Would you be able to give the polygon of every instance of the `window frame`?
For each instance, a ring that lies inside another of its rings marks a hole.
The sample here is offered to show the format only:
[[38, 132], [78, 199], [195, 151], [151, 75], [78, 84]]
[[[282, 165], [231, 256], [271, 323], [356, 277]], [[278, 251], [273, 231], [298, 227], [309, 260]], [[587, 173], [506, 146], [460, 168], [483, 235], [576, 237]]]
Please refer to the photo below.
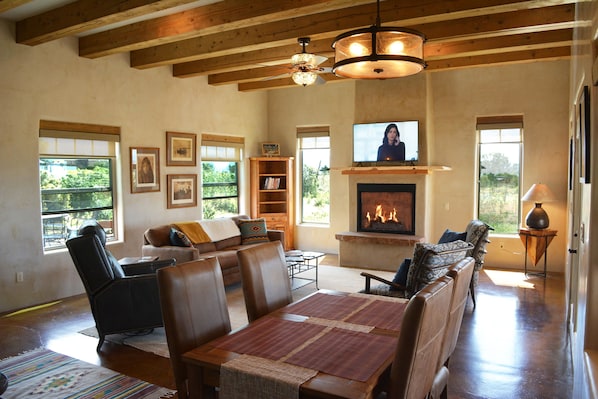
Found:
[[[518, 192], [516, 197], [517, 217], [517, 226], [518, 226], [521, 219], [521, 194], [523, 179], [523, 154], [524, 138], [523, 117], [518, 115], [513, 116], [487, 117], [478, 118], [476, 128], [478, 146], [477, 151], [477, 163], [476, 167], [477, 171], [476, 197], [476, 217], [480, 218], [481, 205], [482, 173], [482, 149], [484, 145], [518, 144]], [[483, 142], [482, 137], [482, 131], [487, 130], [499, 130], [499, 136], [502, 130], [511, 130], [514, 129], [519, 129], [519, 137], [518, 141], [508, 140], [502, 142], [502, 136], [499, 141]], [[518, 235], [518, 228], [516, 226], [513, 232], [495, 232], [492, 234], [507, 235]]]

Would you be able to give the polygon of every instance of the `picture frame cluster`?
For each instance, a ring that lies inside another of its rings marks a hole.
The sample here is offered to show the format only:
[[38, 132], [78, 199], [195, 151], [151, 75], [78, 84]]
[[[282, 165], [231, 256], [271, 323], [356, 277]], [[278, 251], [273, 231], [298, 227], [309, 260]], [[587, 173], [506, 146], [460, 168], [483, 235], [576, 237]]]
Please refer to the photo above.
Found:
[[[160, 149], [155, 147], [130, 147], [130, 173], [131, 193], [160, 192]], [[193, 133], [187, 133], [166, 131], [166, 166], [182, 166], [193, 167], [197, 166], [197, 135]], [[197, 206], [197, 174], [167, 174], [167, 209], [175, 208], [192, 207]]]

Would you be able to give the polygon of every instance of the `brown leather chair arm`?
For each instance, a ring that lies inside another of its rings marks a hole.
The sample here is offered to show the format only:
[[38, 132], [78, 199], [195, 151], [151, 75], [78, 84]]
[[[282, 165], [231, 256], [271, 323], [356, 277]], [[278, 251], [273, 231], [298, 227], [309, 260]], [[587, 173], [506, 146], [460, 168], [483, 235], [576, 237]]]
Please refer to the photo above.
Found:
[[268, 237], [270, 241], [279, 241], [284, 244], [284, 231], [282, 230], [267, 230]]
[[361, 276], [365, 277], [365, 291], [366, 293], [370, 293], [371, 285], [371, 279], [373, 279], [381, 282], [397, 289], [398, 290], [406, 290], [406, 287], [383, 278], [366, 272], [360, 272]]

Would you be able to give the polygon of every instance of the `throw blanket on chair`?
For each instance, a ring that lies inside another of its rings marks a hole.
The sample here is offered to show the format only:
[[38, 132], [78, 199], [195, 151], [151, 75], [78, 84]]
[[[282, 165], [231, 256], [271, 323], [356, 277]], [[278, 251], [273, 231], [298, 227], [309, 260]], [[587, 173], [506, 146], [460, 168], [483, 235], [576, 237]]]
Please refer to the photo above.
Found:
[[211, 239], [198, 222], [179, 222], [174, 224], [181, 232], [185, 234], [192, 244], [199, 244], [209, 242], [211, 241]]

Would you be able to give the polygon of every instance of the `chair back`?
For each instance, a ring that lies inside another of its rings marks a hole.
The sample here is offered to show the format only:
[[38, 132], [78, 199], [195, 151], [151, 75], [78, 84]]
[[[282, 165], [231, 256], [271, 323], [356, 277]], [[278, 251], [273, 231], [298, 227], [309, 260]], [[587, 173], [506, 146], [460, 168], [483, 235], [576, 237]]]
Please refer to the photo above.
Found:
[[494, 229], [483, 221], [474, 219], [469, 222], [466, 228], [466, 241], [472, 244], [473, 248], [468, 252], [467, 256], [473, 257], [475, 261], [475, 270], [479, 270], [482, 269], [486, 252], [486, 247], [489, 242], [488, 238], [490, 231]]
[[439, 357], [449, 309], [454, 283], [452, 278], [444, 276], [431, 283], [411, 298], [405, 310], [394, 360], [391, 367], [390, 383], [388, 393], [388, 399], [420, 399], [426, 397], [432, 386], [437, 369], [436, 365]]
[[273, 241], [237, 251], [239, 263], [244, 296], [248, 318], [250, 322], [259, 318], [292, 302], [292, 294], [287, 266], [281, 241]]
[[439, 360], [438, 368], [442, 367], [448, 360], [455, 348], [458, 338], [468, 296], [469, 286], [473, 272], [475, 263], [474, 258], [468, 257], [458, 262], [449, 269], [447, 276], [453, 278], [454, 282], [453, 293], [450, 302], [450, 306], [446, 329], [443, 342], [441, 353]]
[[107, 254], [98, 236], [94, 235], [84, 235], [67, 240], [66, 245], [69, 251], [70, 255], [83, 283], [88, 296], [92, 297], [113, 281], [115, 277]]
[[161, 307], [169, 352], [179, 398], [183, 399], [188, 397], [187, 378], [187, 367], [182, 360], [182, 355], [186, 352], [209, 341], [226, 334], [231, 330], [230, 321], [221, 269], [218, 259], [214, 257], [180, 264], [177, 266], [162, 268], [157, 271]]

